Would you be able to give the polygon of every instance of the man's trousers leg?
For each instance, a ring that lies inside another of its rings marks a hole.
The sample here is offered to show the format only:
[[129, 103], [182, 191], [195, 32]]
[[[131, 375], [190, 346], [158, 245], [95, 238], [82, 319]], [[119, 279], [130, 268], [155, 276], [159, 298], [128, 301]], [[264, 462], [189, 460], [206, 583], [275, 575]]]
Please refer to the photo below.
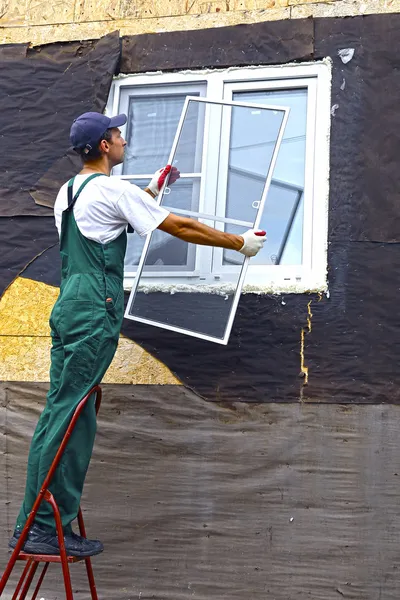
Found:
[[[37, 486], [35, 497], [38, 493], [64, 436], [75, 410], [80, 401], [92, 387], [100, 382], [113, 358], [117, 345], [117, 336], [108, 334], [107, 315], [104, 323], [95, 329], [92, 335], [71, 343], [63, 345], [64, 356], [63, 365], [59, 378], [57, 391], [51, 397], [51, 401], [46, 408], [42, 423], [34, 437], [31, 452], [34, 471], [32, 481], [36, 477]], [[59, 506], [64, 528], [70, 528], [70, 524], [77, 516], [83, 487], [92, 452], [96, 430], [95, 398], [93, 397], [85, 408], [80, 417], [52, 481], [50, 488]], [[54, 531], [55, 527], [52, 509], [48, 503], [43, 502], [34, 521], [43, 528]], [[18, 523], [23, 526], [33, 502], [32, 484], [27, 489], [27, 493]]]

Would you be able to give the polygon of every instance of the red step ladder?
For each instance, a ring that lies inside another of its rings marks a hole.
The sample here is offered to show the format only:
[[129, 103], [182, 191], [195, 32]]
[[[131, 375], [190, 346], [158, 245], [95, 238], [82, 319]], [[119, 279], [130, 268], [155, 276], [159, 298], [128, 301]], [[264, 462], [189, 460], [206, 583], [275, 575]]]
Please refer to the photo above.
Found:
[[[93, 387], [80, 402], [76, 409], [69, 426], [51, 466], [15, 548], [13, 551], [5, 571], [0, 581], [0, 597], [1, 597], [11, 574], [17, 561], [26, 561], [25, 567], [13, 594], [12, 600], [25, 600], [40, 562], [45, 563], [39, 578], [31, 600], [36, 600], [50, 563], [61, 563], [67, 600], [73, 600], [73, 595], [69, 568], [69, 564], [80, 561], [85, 560], [91, 595], [92, 600], [98, 600], [92, 567], [90, 558], [77, 558], [66, 554], [60, 511], [54, 498], [48, 488], [79, 417], [92, 395], [96, 393], [96, 415], [100, 408], [102, 393], [99, 385]], [[47, 501], [53, 508], [60, 551], [60, 555], [40, 555], [24, 553], [21, 549], [24, 544], [39, 508], [43, 500]], [[80, 535], [86, 538], [86, 533], [81, 509], [79, 508], [78, 519]]]

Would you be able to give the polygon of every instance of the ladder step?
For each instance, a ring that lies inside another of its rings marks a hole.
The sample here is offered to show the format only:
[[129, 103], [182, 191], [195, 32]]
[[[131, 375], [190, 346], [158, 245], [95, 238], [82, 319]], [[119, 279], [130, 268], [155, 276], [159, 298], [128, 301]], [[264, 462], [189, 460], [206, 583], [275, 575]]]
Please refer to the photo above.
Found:
[[[34, 562], [60, 563], [62, 562], [60, 555], [50, 555], [30, 554], [22, 552], [18, 556], [17, 560], [23, 560], [27, 561], [30, 560]], [[73, 563], [85, 560], [85, 558], [71, 556], [67, 556], [68, 563]]]

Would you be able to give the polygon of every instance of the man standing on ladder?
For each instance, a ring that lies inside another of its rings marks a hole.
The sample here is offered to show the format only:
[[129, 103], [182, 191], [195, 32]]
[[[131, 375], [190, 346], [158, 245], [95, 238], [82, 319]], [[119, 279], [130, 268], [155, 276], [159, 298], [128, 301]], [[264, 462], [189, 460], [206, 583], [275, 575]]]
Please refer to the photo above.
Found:
[[[124, 311], [123, 274], [127, 235], [126, 228], [130, 225], [140, 236], [145, 236], [157, 228], [187, 242], [236, 250], [247, 256], [254, 256], [261, 249], [266, 238], [251, 229], [241, 236], [222, 232], [189, 218], [173, 215], [153, 201], [168, 177], [171, 184], [179, 178], [179, 172], [169, 165], [157, 172], [144, 191], [126, 181], [110, 176], [112, 168], [123, 162], [126, 143], [119, 129], [128, 120], [124, 114], [111, 118], [99, 113], [89, 112], [77, 117], [71, 128], [71, 141], [74, 148], [82, 157], [83, 167], [79, 174], [63, 185], [58, 194], [54, 208], [56, 225], [59, 233], [62, 268], [60, 294], [54, 306], [50, 319], [52, 342], [49, 392], [46, 403], [32, 440], [28, 463], [25, 497], [18, 517], [15, 531], [9, 545], [13, 548], [17, 542], [77, 405], [93, 386], [100, 383], [116, 352]], [[86, 557], [100, 553], [103, 549], [102, 542], [84, 538], [74, 533], [71, 524], [77, 516], [83, 487], [92, 452], [96, 429], [95, 403], [91, 401], [85, 408], [76, 426], [50, 486], [61, 513], [66, 550], [69, 556]], [[25, 552], [36, 554], [60, 554], [52, 507], [46, 502], [42, 502], [24, 546]]]

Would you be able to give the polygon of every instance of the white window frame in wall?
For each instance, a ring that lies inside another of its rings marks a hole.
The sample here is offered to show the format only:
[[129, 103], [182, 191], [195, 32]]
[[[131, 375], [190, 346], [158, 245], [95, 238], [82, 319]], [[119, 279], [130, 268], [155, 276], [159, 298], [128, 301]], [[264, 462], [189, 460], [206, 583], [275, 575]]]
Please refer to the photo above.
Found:
[[[302, 265], [252, 265], [251, 260], [247, 273], [244, 291], [265, 292], [292, 292], [323, 291], [327, 290], [327, 239], [329, 172], [330, 99], [331, 69], [330, 60], [313, 63], [267, 67], [233, 68], [227, 70], [197, 71], [177, 73], [153, 73], [124, 76], [115, 79], [107, 108], [108, 114], [121, 112], [121, 99], [129, 89], [143, 94], [147, 88], [150, 94], [162, 89], [167, 90], [177, 86], [189, 95], [199, 86], [200, 94], [210, 99], [232, 101], [235, 91], [279, 90], [307, 88], [307, 121], [306, 144]], [[236, 267], [222, 265], [222, 250], [198, 248], [209, 261], [211, 252], [213, 273], [217, 277]], [[112, 174], [131, 181], [151, 174], [121, 175], [122, 168]], [[128, 290], [132, 285], [136, 272], [131, 270], [125, 272], [125, 286]], [[177, 276], [177, 270], [153, 274], [166, 279]], [[196, 264], [202, 260], [199, 253]], [[204, 212], [211, 212], [206, 206]], [[182, 272], [184, 278], [189, 272]], [[126, 133], [124, 126], [122, 134]]]

